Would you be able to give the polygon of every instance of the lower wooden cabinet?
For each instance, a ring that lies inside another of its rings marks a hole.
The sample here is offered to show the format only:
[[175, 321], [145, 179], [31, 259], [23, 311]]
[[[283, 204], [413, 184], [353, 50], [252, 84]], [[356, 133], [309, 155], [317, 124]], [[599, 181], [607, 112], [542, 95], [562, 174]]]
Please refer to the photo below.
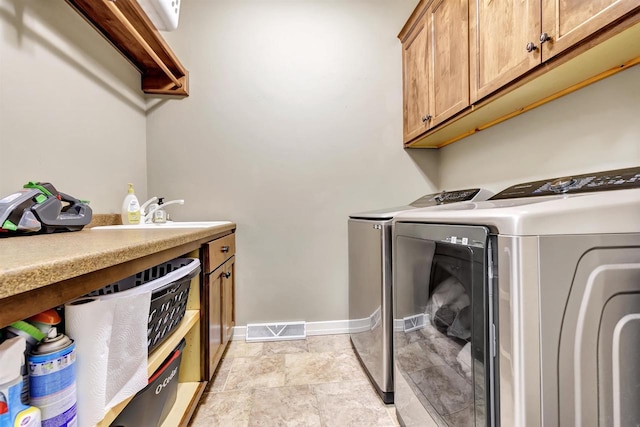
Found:
[[222, 301], [221, 297], [222, 293], [222, 278], [221, 269], [217, 269], [209, 273], [207, 278], [204, 279], [204, 284], [205, 300], [207, 305], [203, 311], [205, 318], [203, 324], [205, 357], [204, 370], [205, 368], [204, 378], [208, 381], [212, 377], [221, 355], [223, 351], [222, 334]]
[[[0, 329], [48, 309], [60, 306], [86, 294], [173, 259], [187, 257], [200, 259], [202, 273], [192, 279], [184, 317], [168, 338], [148, 355], [147, 373], [150, 378], [184, 337], [185, 343], [178, 375], [177, 398], [168, 415], [160, 427], [187, 427], [211, 376], [204, 376], [211, 367], [211, 375], [216, 368], [203, 355], [211, 353], [221, 356], [225, 346], [230, 341], [235, 317], [234, 299], [235, 295], [235, 224], [230, 223], [205, 230], [173, 230], [165, 235], [160, 231], [112, 230], [108, 239], [99, 231], [86, 231], [43, 236], [33, 236], [25, 240], [11, 239], [2, 242], [4, 253], [0, 254], [0, 287], [4, 292], [0, 300]], [[96, 426], [110, 426], [132, 399], [132, 395], [108, 411]], [[55, 250], [30, 251], [45, 238]], [[219, 346], [209, 348], [209, 330], [213, 330], [212, 337], [218, 337]], [[145, 254], [133, 249], [141, 246], [161, 248]], [[216, 276], [224, 271], [230, 273], [218, 281]], [[97, 257], [105, 261], [99, 265], [91, 261]], [[27, 266], [21, 260], [31, 257]]]
[[202, 334], [204, 346], [203, 352], [205, 363], [203, 363], [203, 375], [205, 380], [210, 380], [213, 376], [227, 345], [232, 338], [233, 328], [235, 324], [235, 235], [229, 234], [206, 244], [202, 247], [203, 271], [203, 304], [202, 311], [205, 317], [202, 325]]
[[221, 304], [222, 310], [221, 319], [222, 317], [222, 326], [221, 330], [222, 334], [222, 344], [225, 345], [232, 339], [233, 329], [235, 322], [235, 282], [234, 278], [235, 256], [233, 256], [221, 267], [223, 271], [222, 276], [222, 293], [221, 291], [222, 300]]

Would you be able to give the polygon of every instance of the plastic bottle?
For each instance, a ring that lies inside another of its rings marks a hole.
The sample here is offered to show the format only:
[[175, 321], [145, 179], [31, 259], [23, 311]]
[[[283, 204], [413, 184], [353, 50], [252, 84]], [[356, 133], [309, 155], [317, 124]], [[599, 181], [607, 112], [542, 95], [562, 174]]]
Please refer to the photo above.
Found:
[[41, 427], [41, 412], [39, 408], [27, 406], [21, 402], [22, 382], [22, 377], [20, 373], [20, 368], [24, 361], [24, 354], [26, 347], [26, 343], [25, 338], [21, 336], [6, 339], [0, 346], [0, 427], [14, 427], [18, 426], [29, 427]]
[[[6, 337], [9, 338], [20, 336], [24, 338], [26, 342], [25, 356], [27, 356], [31, 351], [46, 335], [44, 334], [33, 325], [24, 321], [19, 321], [12, 324], [6, 328]], [[23, 384], [21, 398], [23, 404], [28, 405], [30, 397], [29, 390], [29, 383], [28, 366], [25, 358], [25, 362], [21, 367], [21, 373], [23, 380]]]
[[166, 223], [167, 219], [166, 218], [166, 211], [165, 211], [163, 206], [164, 202], [164, 198], [160, 197], [158, 201], [158, 205], [156, 210], [153, 213], [152, 218], [152, 222], [157, 223]]
[[122, 209], [121, 218], [123, 224], [140, 224], [140, 205], [138, 200], [134, 192], [134, 185], [131, 183], [129, 183], [128, 193], [123, 202]]

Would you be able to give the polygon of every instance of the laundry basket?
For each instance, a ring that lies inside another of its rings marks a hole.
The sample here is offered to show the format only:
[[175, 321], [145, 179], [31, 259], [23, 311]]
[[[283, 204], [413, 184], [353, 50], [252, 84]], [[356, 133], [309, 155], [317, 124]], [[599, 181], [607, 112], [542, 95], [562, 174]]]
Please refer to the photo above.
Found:
[[141, 286], [149, 289], [152, 293], [148, 319], [148, 329], [147, 333], [148, 345], [148, 352], [150, 353], [165, 340], [178, 325], [184, 316], [186, 309], [191, 280], [200, 273], [200, 261], [196, 258], [178, 258], [145, 270], [92, 292], [88, 296], [100, 296], [123, 292]]
[[170, 412], [176, 400], [178, 387], [179, 371], [183, 351], [186, 345], [184, 337], [179, 344], [152, 376], [149, 380], [147, 387], [140, 391], [125, 408], [111, 425], [111, 427], [156, 427], [162, 424]]

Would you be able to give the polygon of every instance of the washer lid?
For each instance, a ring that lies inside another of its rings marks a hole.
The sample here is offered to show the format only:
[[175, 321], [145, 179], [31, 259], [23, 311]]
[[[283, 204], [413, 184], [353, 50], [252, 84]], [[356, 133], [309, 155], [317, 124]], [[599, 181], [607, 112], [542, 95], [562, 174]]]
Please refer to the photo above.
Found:
[[500, 234], [521, 236], [534, 235], [627, 233], [640, 232], [640, 188], [634, 189], [574, 194], [459, 203], [409, 211], [397, 215], [394, 222], [418, 222], [452, 224], [484, 225], [491, 227]]
[[393, 218], [397, 215], [407, 210], [416, 209], [415, 207], [411, 206], [397, 206], [399, 207], [394, 207], [376, 210], [353, 214], [352, 213], [349, 217], [353, 219], [359, 219], [382, 220], [389, 220]]
[[437, 193], [429, 194], [425, 195], [414, 201], [410, 205], [394, 207], [358, 213], [350, 215], [350, 218], [357, 219], [371, 219], [380, 220], [391, 219], [403, 212], [419, 208], [425, 208], [465, 201], [480, 200], [487, 200], [491, 195], [490, 191], [483, 189], [476, 188], [451, 191], [444, 191]]

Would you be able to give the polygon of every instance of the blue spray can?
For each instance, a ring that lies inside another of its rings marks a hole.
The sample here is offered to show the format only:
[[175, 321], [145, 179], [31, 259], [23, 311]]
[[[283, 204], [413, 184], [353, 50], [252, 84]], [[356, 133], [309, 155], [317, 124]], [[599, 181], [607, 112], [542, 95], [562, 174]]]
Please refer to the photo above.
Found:
[[30, 390], [31, 396], [30, 404], [41, 409], [42, 421], [42, 427], [60, 427], [75, 426], [77, 421], [76, 366], [76, 356], [75, 343], [70, 338], [63, 334], [58, 334], [55, 327], [50, 330], [48, 335], [31, 353], [29, 357]]

